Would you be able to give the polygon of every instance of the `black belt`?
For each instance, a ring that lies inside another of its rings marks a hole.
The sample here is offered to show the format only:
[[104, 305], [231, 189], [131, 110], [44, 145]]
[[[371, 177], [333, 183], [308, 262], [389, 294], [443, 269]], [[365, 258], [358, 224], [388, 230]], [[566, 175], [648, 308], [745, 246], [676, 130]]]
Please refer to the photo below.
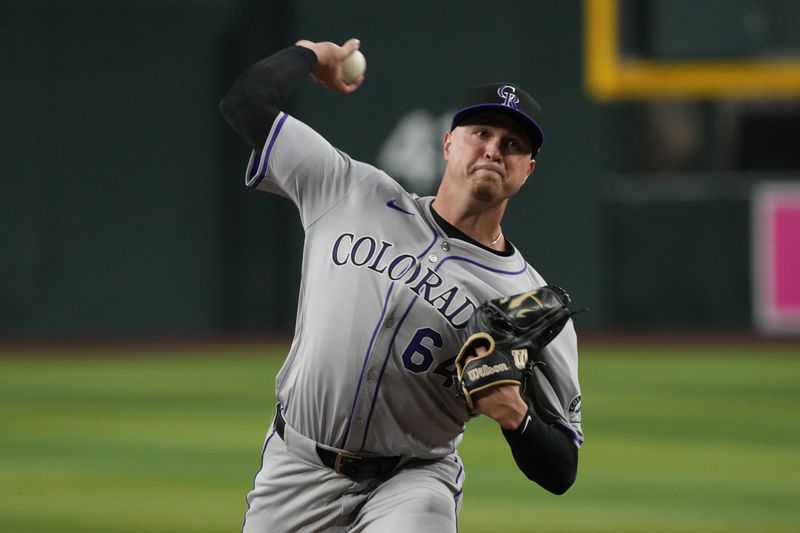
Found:
[[[366, 457], [347, 453], [328, 450], [317, 444], [316, 451], [322, 463], [336, 472], [355, 480], [363, 480], [385, 476], [394, 470], [400, 462], [401, 457]], [[279, 406], [274, 425], [278, 435], [284, 440], [285, 423]]]

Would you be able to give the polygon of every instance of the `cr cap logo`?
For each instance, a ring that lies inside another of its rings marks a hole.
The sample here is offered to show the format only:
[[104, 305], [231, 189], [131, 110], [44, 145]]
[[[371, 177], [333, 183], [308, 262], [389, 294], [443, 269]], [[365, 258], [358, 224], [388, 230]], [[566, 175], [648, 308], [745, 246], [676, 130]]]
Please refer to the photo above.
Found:
[[515, 87], [508, 85], [504, 85], [499, 87], [497, 93], [503, 100], [503, 105], [514, 109], [518, 109], [519, 97], [515, 94], [516, 90]]

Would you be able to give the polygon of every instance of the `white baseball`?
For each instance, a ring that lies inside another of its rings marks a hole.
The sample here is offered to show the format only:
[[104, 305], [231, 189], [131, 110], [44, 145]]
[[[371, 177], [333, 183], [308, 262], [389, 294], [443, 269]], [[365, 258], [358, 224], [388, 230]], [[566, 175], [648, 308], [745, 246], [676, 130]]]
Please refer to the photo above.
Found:
[[363, 54], [358, 49], [344, 60], [343, 65], [343, 72], [344, 80], [349, 83], [355, 80], [365, 72], [366, 68], [366, 60]]

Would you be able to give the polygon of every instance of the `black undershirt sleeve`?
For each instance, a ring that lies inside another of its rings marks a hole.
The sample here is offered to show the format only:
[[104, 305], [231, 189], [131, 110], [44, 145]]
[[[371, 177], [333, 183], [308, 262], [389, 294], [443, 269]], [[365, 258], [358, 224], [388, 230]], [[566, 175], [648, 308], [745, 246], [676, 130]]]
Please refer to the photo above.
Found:
[[537, 415], [534, 409], [529, 408], [528, 413], [519, 427], [514, 430], [503, 430], [503, 434], [510, 447], [517, 466], [528, 478], [554, 494], [563, 494], [571, 487], [576, 478], [578, 463], [578, 449], [570, 435], [556, 424], [547, 424]]
[[306, 47], [293, 46], [279, 51], [251, 66], [240, 76], [220, 102], [220, 111], [234, 131], [254, 150], [260, 151], [265, 143], [271, 127], [292, 91], [303, 81], [307, 79], [317, 63], [316, 53]]

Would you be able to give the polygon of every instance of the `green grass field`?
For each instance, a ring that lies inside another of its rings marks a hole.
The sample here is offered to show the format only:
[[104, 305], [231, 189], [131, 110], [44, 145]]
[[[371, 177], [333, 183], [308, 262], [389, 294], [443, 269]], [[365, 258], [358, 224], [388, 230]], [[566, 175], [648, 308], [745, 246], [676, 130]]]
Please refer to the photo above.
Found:
[[[460, 529], [463, 533], [493, 531], [768, 532], [800, 531], [800, 351], [795, 347], [706, 347], [583, 346], [580, 372], [583, 390], [585, 440], [577, 484], [564, 496], [552, 496], [525, 479], [517, 470], [495, 423], [480, 418], [469, 425], [461, 451], [467, 470]], [[0, 350], [0, 532], [238, 532], [245, 507], [244, 497], [258, 466], [261, 443], [273, 412], [273, 383], [284, 347], [139, 351], [70, 351], [62, 353]]]

